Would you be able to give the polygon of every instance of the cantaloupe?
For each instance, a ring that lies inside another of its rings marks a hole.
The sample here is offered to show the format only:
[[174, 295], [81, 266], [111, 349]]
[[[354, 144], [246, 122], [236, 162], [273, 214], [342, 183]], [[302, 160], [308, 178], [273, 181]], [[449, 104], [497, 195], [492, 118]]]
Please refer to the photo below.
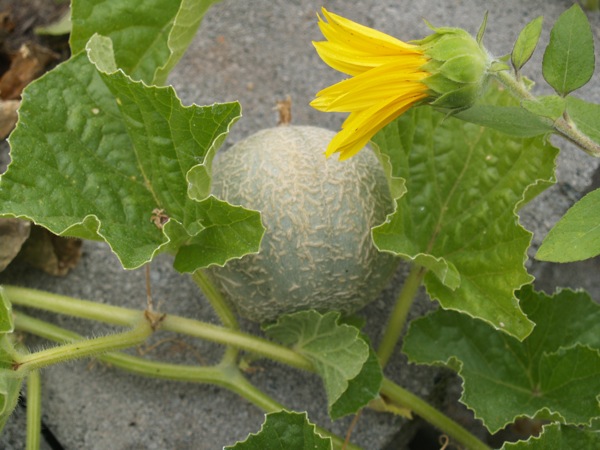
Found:
[[259, 253], [230, 261], [223, 267], [213, 267], [208, 270], [216, 285], [242, 316], [258, 322], [271, 321], [283, 314], [305, 309], [324, 311], [335, 310], [345, 313], [354, 312], [376, 298], [397, 267], [399, 260], [392, 255], [380, 252], [373, 245], [370, 228], [383, 222], [393, 206], [386, 177], [376, 156], [368, 147], [351, 159], [340, 162], [335, 156], [326, 160], [324, 151], [335, 133], [322, 128], [303, 126], [283, 126], [258, 132], [218, 155], [213, 164], [212, 194], [233, 204], [260, 211], [266, 230]]

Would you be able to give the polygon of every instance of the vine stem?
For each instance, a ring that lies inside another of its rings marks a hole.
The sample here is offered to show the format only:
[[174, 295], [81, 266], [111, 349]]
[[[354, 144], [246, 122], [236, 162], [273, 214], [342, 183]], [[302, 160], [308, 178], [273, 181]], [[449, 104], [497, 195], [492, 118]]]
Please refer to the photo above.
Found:
[[[214, 285], [204, 271], [199, 269], [194, 272], [192, 276], [192, 279], [200, 289], [211, 305], [225, 327], [235, 330], [239, 330], [239, 323], [234, 313], [227, 303], [222, 295]], [[223, 359], [233, 363], [233, 362], [237, 360], [238, 354], [238, 348], [231, 346], [227, 346]]]
[[408, 314], [413, 303], [426, 271], [424, 267], [413, 264], [397, 299], [393, 310], [388, 320], [382, 340], [377, 351], [380, 363], [383, 369], [387, 365], [402, 334], [407, 318]]
[[96, 355], [104, 352], [126, 348], [141, 344], [154, 332], [152, 325], [144, 320], [132, 330], [91, 339], [83, 339], [73, 342], [60, 345], [44, 350], [26, 354], [18, 354], [13, 364], [17, 377], [21, 373], [27, 373], [54, 364], [70, 360]]
[[[144, 376], [182, 382], [189, 382], [216, 385], [227, 389], [239, 395], [267, 413], [280, 411], [286, 408], [281, 404], [254, 386], [240, 371], [238, 367], [225, 358], [217, 365], [205, 367], [201, 366], [193, 366], [152, 361], [118, 352], [112, 352], [97, 356], [98, 359], [113, 366], [129, 372]], [[73, 332], [26, 315], [22, 313], [18, 313], [15, 318], [15, 328], [50, 340], [60, 342], [81, 341], [83, 337]], [[318, 433], [323, 436], [330, 437], [336, 448], [341, 449], [345, 441], [340, 437], [320, 427], [316, 427]], [[347, 449], [360, 450], [357, 446], [350, 444]]]
[[[191, 381], [216, 384], [232, 390], [266, 411], [271, 411], [281, 406], [248, 382], [234, 365], [224, 360], [220, 365], [211, 367], [184, 366], [150, 361], [119, 353], [109, 353], [99, 356], [100, 359], [132, 372], [153, 377], [183, 381]], [[314, 367], [308, 359], [292, 350], [259, 337], [190, 319], [174, 316], [165, 316], [160, 325], [161, 329], [175, 332], [243, 349], [302, 370], [314, 372]], [[37, 291], [32, 289], [9, 286], [4, 286], [5, 294], [13, 304], [32, 307], [88, 319], [98, 320], [106, 323], [132, 325], [140, 316], [140, 312], [118, 307]], [[380, 392], [393, 401], [407, 407], [471, 450], [488, 450], [490, 449], [459, 425], [424, 401], [385, 378]], [[40, 336], [50, 340], [65, 342], [79, 341], [81, 336], [39, 320], [31, 318], [19, 312], [14, 319], [16, 329]], [[420, 270], [414, 269], [409, 276], [416, 292], [423, 274], [418, 275]], [[340, 449], [344, 440], [333, 440]], [[415, 298], [407, 293], [399, 296], [409, 299]], [[235, 370], [239, 372], [234, 378], [229, 371]], [[403, 291], [409, 291], [405, 284]], [[85, 307], [89, 305], [91, 310]]]
[[[236, 330], [174, 315], [166, 315], [160, 323], [160, 330], [170, 331], [206, 340], [248, 351], [303, 370], [312, 370], [312, 364], [306, 358], [290, 349], [279, 345], [265, 339]], [[109, 324], [133, 327], [139, 321], [140, 311], [78, 299], [31, 289], [12, 286], [4, 286], [4, 291], [11, 303], [15, 305], [26, 306], [81, 318], [99, 321]]]
[[28, 374], [27, 381], [27, 420], [26, 443], [26, 450], [39, 450], [40, 446], [41, 428], [41, 378], [38, 370], [33, 370]]
[[221, 294], [208, 277], [202, 270], [197, 270], [192, 274], [192, 279], [201, 290], [225, 326], [232, 329], [239, 329], [239, 324], [235, 315]]
[[[581, 133], [568, 117], [569, 116], [565, 113], [553, 122], [553, 127], [557, 133], [576, 145], [581, 149], [591, 156], [596, 157], [600, 157], [600, 145], [595, 142], [583, 133]], [[494, 76], [505, 86], [509, 89], [514, 96], [526, 100], [537, 101], [537, 99], [527, 88], [522, 81], [519, 81], [509, 70], [505, 70], [494, 73]]]
[[492, 449], [467, 430], [417, 396], [404, 389], [386, 378], [385, 378], [382, 385], [381, 393], [395, 403], [409, 408], [416, 414], [420, 416], [458, 442], [467, 449], [472, 450], [490, 450]]

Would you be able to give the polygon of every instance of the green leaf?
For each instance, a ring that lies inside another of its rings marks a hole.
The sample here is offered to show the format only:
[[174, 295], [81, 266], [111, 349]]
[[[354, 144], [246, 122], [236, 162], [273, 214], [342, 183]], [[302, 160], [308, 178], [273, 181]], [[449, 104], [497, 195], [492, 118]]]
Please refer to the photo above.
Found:
[[520, 33], [516, 41], [511, 54], [511, 61], [514, 67], [517, 72], [527, 63], [533, 54], [539, 40], [542, 31], [543, 17], [539, 16], [528, 23]]
[[[1, 432], [17, 404], [23, 379], [15, 377], [12, 371], [4, 370], [0, 370], [0, 432]], [[0, 339], [8, 339], [5, 335]], [[2, 349], [0, 349], [0, 353], [2, 353]]]
[[594, 46], [593, 37], [587, 17], [578, 4], [575, 4], [561, 15], [552, 28], [549, 43], [544, 54], [542, 68], [544, 78], [555, 90], [558, 94], [564, 96], [586, 84], [593, 75], [595, 63]]
[[[17, 404], [23, 379], [19, 377], [15, 376], [14, 367], [13, 367], [17, 353], [14, 344], [15, 343], [14, 334], [0, 334], [0, 433]], [[2, 292], [3, 304], [8, 304], [8, 301]]]
[[454, 115], [462, 120], [494, 129], [509, 135], [523, 138], [544, 135], [553, 131], [551, 123], [546, 121], [532, 113], [518, 106], [500, 106], [480, 104], [476, 104], [468, 109]]
[[0, 335], [7, 333], [12, 333], [14, 330], [14, 323], [12, 311], [12, 306], [9, 300], [5, 294], [3, 289], [0, 285]]
[[457, 370], [464, 381], [464, 390], [461, 401], [474, 411], [492, 433], [497, 431], [521, 416], [534, 417], [539, 414], [555, 414], [566, 423], [577, 425], [589, 425], [592, 419], [600, 416], [599, 394], [600, 388], [600, 305], [596, 304], [584, 292], [562, 291], [551, 297], [527, 287], [520, 292], [521, 306], [536, 326], [531, 334], [522, 342], [496, 330], [484, 323], [452, 311], [439, 310], [412, 323], [404, 342], [404, 350], [412, 362], [431, 364], [445, 364]]
[[481, 24], [480, 25], [476, 38], [477, 43], [481, 45], [482, 43], [485, 32], [487, 25], [488, 15], [488, 11], [486, 11], [484, 15], [484, 17]]
[[277, 412], [266, 414], [266, 418], [259, 433], [250, 435], [245, 441], [239, 442], [233, 446], [225, 447], [225, 450], [281, 450], [285, 449], [302, 450], [332, 450], [331, 438], [324, 438], [317, 434], [315, 426], [309, 422], [306, 413], [300, 413], [284, 411]]
[[[174, 268], [180, 272], [192, 273], [199, 268], [207, 267], [212, 264], [222, 265], [231, 258], [240, 255], [257, 252], [264, 233], [264, 229], [260, 217], [260, 213], [237, 206], [233, 206], [211, 196], [199, 203], [197, 213], [197, 217], [203, 228], [201, 232], [187, 243], [179, 248], [174, 261]], [[232, 253], [233, 248], [236, 254]]]
[[547, 118], [553, 121], [553, 122], [563, 115], [566, 108], [566, 102], [564, 98], [556, 95], [549, 96], [542, 96], [538, 97], [534, 100], [524, 100], [520, 103], [526, 110], [538, 116]]
[[[313, 310], [303, 311], [280, 317], [275, 324], [265, 327], [266, 334], [285, 345], [291, 346], [296, 351], [310, 360], [323, 380], [327, 396], [330, 414], [348, 414], [347, 397], [334, 407], [336, 403], [349, 388], [350, 382], [361, 374], [366, 363], [368, 367], [362, 375], [368, 383], [372, 376], [372, 367], [368, 362], [370, 355], [370, 347], [361, 337], [358, 329], [350, 325], [337, 323], [341, 315], [336, 312], [329, 312], [323, 315]], [[361, 387], [357, 382], [352, 388], [360, 391]], [[368, 384], [365, 389], [369, 389]]]
[[[369, 356], [358, 375], [350, 381], [347, 389], [330, 408], [330, 417], [334, 420], [350, 414], [354, 414], [373, 400], [378, 399], [383, 379], [383, 375], [379, 360], [373, 348], [369, 345]], [[367, 340], [366, 336], [361, 335], [366, 342]]]
[[536, 255], [536, 259], [545, 261], [560, 262], [560, 263], [578, 261], [594, 257], [600, 254], [600, 189], [596, 189], [575, 203], [550, 231], [543, 241]]
[[[532, 324], [520, 310], [513, 292], [532, 280], [523, 266], [532, 234], [519, 226], [515, 210], [553, 182], [554, 160], [558, 151], [541, 138], [520, 139], [444, 116], [426, 107], [414, 109], [382, 130], [373, 138], [382, 153], [392, 155], [397, 175], [405, 179], [408, 192], [400, 199], [396, 210], [383, 225], [373, 230], [374, 241], [380, 250], [392, 252], [427, 268], [425, 283], [429, 294], [440, 302], [444, 308], [458, 310], [481, 319], [521, 339], [531, 332]], [[506, 93], [495, 91], [490, 93], [502, 102]]]
[[540, 436], [531, 438], [526, 441], [521, 441], [514, 443], [506, 442], [500, 450], [545, 450], [549, 449], [556, 450], [597, 450], [600, 446], [600, 432], [557, 424], [550, 424], [543, 427], [543, 431]]
[[72, 5], [72, 21], [71, 46], [72, 54], [76, 54], [85, 48], [89, 39], [95, 34], [109, 37], [115, 44], [115, 58], [118, 66], [134, 79], [144, 81], [148, 84], [162, 84], [170, 71], [181, 57], [194, 36], [204, 15], [211, 5], [220, 0], [73, 0]]
[[473, 106], [465, 110], [454, 115], [456, 118], [479, 125], [494, 129], [511, 136], [526, 138], [527, 137], [534, 137], [547, 134], [553, 132], [552, 122], [543, 118], [524, 109], [515, 98], [502, 92], [504, 88], [496, 83], [491, 83], [485, 95]]
[[584, 134], [600, 145], [600, 105], [592, 103], [590, 103], [575, 97], [569, 96], [566, 98], [567, 112], [569, 117], [579, 130]]
[[[182, 245], [210, 244], [219, 249], [195, 256], [197, 263], [188, 259], [186, 267], [225, 263], [227, 259], [258, 251], [262, 229], [258, 213], [245, 211], [209, 197], [210, 167], [215, 152], [240, 114], [239, 104], [233, 103], [208, 106], [183, 106], [172, 88], [149, 86], [133, 80], [116, 68], [110, 40], [96, 35], [90, 40], [87, 49], [28, 86], [24, 92], [19, 122], [10, 139], [12, 163], [0, 181], [0, 214], [29, 218], [56, 234], [106, 240], [125, 268], [139, 267], [160, 252], [169, 251], [176, 252]], [[162, 229], [152, 222], [153, 215], [171, 218]], [[210, 236], [225, 236], [233, 233], [239, 237], [222, 242], [211, 242]], [[198, 185], [196, 178], [188, 179], [188, 172], [203, 171], [202, 185]]]

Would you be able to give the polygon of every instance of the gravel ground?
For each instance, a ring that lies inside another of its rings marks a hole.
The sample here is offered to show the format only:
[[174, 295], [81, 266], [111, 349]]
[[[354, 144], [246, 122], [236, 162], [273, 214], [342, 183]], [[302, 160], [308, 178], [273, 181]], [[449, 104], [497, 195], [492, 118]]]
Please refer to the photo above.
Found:
[[[315, 16], [322, 4], [311, 0], [255, 0], [251, 2], [224, 0], [210, 10], [195, 40], [170, 79], [184, 103], [206, 104], [237, 100], [243, 107], [243, 118], [234, 126], [226, 145], [230, 145], [256, 131], [277, 124], [276, 102], [290, 96], [293, 103], [293, 122], [338, 129], [344, 115], [319, 113], [308, 106], [316, 91], [338, 80], [340, 76], [319, 60], [310, 42], [321, 39]], [[166, 382], [130, 375], [97, 362], [79, 361], [43, 370], [43, 420], [56, 441], [66, 450], [200, 449], [210, 450], [234, 443], [260, 428], [264, 413], [234, 394], [215, 387]], [[421, 17], [438, 26], [459, 26], [476, 33], [485, 11], [490, 11], [485, 44], [495, 54], [509, 53], [520, 28], [539, 14], [546, 16], [542, 42], [548, 42], [549, 25], [573, 2], [565, 0], [496, 1], [466, 0], [435, 1], [373, 0], [357, 1], [329, 0], [327, 9], [406, 40], [424, 37], [429, 32]], [[11, 267], [0, 280], [78, 297], [139, 308], [145, 305], [144, 271], [124, 271], [106, 245], [85, 242], [82, 263], [65, 278], [53, 278], [23, 266]], [[562, 142], [556, 141], [563, 149], [560, 159], [557, 184], [523, 211], [522, 224], [535, 232], [535, 246], [569, 206], [591, 188], [598, 163]], [[351, 419], [329, 422], [321, 384], [317, 377], [265, 361], [258, 361], [258, 370], [249, 376], [251, 381], [291, 409], [307, 410], [312, 421], [343, 435]], [[165, 312], [218, 322], [211, 309], [189, 278], [175, 273], [168, 257], [161, 257], [151, 266], [154, 295]], [[366, 449], [403, 448], [411, 429], [400, 419], [374, 412], [364, 412], [353, 435], [355, 442]], [[596, 298], [600, 298], [597, 259], [579, 264], [557, 265], [529, 263], [540, 287], [551, 291], [557, 286], [586, 287]], [[398, 352], [385, 372], [393, 379], [422, 396], [431, 395], [440, 376], [439, 370], [410, 366]], [[210, 362], [219, 358], [220, 348], [203, 342], [172, 340], [154, 348], [151, 355], [173, 361]], [[375, 342], [403, 278], [403, 268], [379, 299], [363, 310], [368, 322], [367, 331]], [[0, 449], [24, 449], [24, 411], [20, 407], [0, 438]], [[89, 335], [100, 335], [108, 331], [103, 326], [41, 314], [59, 324]], [[543, 87], [541, 72], [542, 52], [538, 49], [525, 71]], [[600, 84], [596, 76], [581, 94], [600, 101]], [[414, 317], [431, 308], [431, 302], [422, 296], [410, 312]], [[478, 431], [467, 412], [459, 408], [455, 415]], [[599, 43], [600, 15], [592, 13], [590, 18]], [[47, 344], [28, 338], [28, 344], [35, 349]], [[257, 331], [253, 324], [243, 323], [246, 330]]]

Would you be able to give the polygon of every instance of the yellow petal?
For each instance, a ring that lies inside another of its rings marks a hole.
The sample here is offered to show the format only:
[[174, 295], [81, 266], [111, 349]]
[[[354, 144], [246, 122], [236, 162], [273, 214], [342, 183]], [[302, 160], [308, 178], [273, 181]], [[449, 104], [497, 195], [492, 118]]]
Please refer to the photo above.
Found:
[[334, 69], [346, 74], [354, 76], [362, 73], [366, 71], [392, 62], [398, 59], [398, 55], [374, 55], [349, 51], [344, 47], [332, 42], [312, 42], [322, 60]]
[[381, 102], [391, 98], [406, 94], [427, 92], [428, 87], [420, 81], [427, 77], [429, 73], [415, 70], [414, 65], [402, 59], [380, 67], [370, 70], [352, 78], [344, 80], [317, 93], [317, 97], [311, 104], [314, 108], [324, 111], [350, 112], [370, 107], [372, 104]]
[[389, 35], [384, 33], [362, 25], [340, 16], [329, 12], [323, 7], [322, 12], [327, 21], [320, 20], [319, 25], [323, 34], [327, 40], [345, 45], [352, 49], [363, 51], [373, 54], [392, 54], [404, 51], [418, 51], [418, 47], [404, 42]]
[[351, 113], [342, 126], [342, 130], [334, 137], [328, 146], [326, 153], [327, 157], [336, 152], [341, 152], [340, 160], [346, 159], [354, 155], [361, 150], [378, 131], [405, 112], [416, 103], [428, 96], [425, 94], [416, 94], [413, 96], [406, 96], [393, 99], [387, 103], [383, 104], [377, 104], [368, 109], [359, 112]]

